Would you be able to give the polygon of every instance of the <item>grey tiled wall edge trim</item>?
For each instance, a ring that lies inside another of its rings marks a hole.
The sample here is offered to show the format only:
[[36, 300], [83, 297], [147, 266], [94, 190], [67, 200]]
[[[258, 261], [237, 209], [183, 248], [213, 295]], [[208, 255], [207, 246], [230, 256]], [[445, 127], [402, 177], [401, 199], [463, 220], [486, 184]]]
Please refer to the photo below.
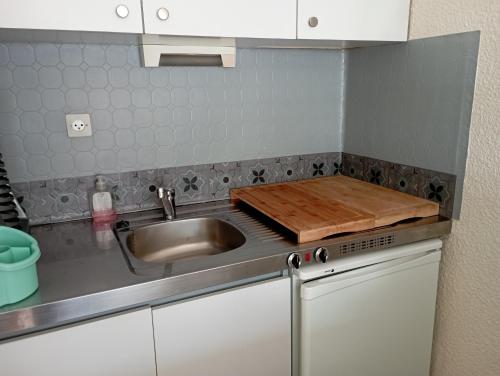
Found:
[[341, 168], [344, 175], [351, 176], [358, 179], [366, 181], [420, 197], [432, 200], [440, 204], [440, 214], [451, 219], [452, 216], [456, 182], [456, 176], [454, 175], [386, 161], [352, 154], [346, 153], [342, 153], [342, 164]]
[[[103, 174], [110, 185], [116, 200], [116, 207], [119, 212], [125, 212], [160, 207], [155, 191], [158, 186], [175, 187], [177, 205], [229, 198], [229, 189], [238, 187], [288, 181], [340, 174], [341, 152], [324, 153], [301, 155], [210, 164], [154, 169], [112, 174]], [[23, 196], [22, 205], [27, 211], [32, 224], [42, 224], [90, 217], [87, 192], [94, 185], [95, 175], [90, 176], [33, 181], [25, 183], [13, 183], [12, 187], [16, 196]]]

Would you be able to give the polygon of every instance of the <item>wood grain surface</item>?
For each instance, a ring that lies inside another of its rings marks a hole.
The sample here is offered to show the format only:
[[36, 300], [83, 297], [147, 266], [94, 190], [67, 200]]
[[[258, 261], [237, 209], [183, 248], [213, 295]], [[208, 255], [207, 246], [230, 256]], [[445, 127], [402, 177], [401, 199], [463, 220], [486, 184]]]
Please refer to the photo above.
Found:
[[287, 228], [296, 234], [299, 243], [317, 240], [337, 233], [361, 231], [392, 224], [401, 220], [418, 217], [425, 217], [437, 215], [439, 211], [439, 205], [434, 202], [345, 176], [335, 176], [292, 182], [255, 186], [236, 189], [231, 190], [231, 199], [235, 202], [242, 201], [258, 210]]

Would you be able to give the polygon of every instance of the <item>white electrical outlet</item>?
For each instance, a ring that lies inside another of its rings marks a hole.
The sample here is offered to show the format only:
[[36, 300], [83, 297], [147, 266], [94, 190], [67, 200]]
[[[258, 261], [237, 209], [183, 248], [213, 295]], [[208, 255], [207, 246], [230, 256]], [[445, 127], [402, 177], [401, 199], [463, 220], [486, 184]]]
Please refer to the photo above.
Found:
[[69, 137], [85, 137], [92, 136], [92, 130], [91, 125], [90, 118], [89, 114], [67, 114], [66, 117], [67, 132]]

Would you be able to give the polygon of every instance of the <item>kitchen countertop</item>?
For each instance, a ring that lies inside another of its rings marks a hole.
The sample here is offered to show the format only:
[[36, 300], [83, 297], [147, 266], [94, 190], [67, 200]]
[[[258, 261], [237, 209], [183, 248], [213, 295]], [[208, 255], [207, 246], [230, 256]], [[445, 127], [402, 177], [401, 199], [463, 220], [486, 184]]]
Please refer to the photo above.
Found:
[[[386, 232], [384, 228], [370, 233], [350, 234], [301, 245], [297, 244], [294, 239], [286, 236], [271, 223], [248, 212], [239, 210], [227, 201], [193, 205], [178, 208], [178, 219], [203, 216], [214, 216], [225, 220], [242, 230], [247, 240], [243, 246], [235, 250], [208, 257], [175, 262], [166, 268], [162, 265], [146, 265], [142, 268], [133, 268], [125, 256], [114, 234], [105, 241], [96, 235], [90, 219], [33, 227], [31, 233], [38, 241], [43, 255], [38, 263], [39, 289], [30, 297], [18, 303], [0, 308], [0, 340], [40, 330], [136, 307], [160, 304], [187, 294], [233, 283], [240, 283], [259, 276], [280, 273], [287, 268], [286, 260], [290, 252], [297, 251], [303, 253], [319, 245], [338, 244]], [[436, 216], [412, 223], [390, 226], [390, 232], [412, 233], [410, 237], [402, 236], [400, 242], [407, 242], [445, 235], [451, 231], [451, 221]], [[158, 218], [159, 211], [142, 212], [120, 216], [137, 224], [150, 223]], [[334, 257], [341, 256], [340, 247], [338, 255], [331, 247], [330, 254]]]

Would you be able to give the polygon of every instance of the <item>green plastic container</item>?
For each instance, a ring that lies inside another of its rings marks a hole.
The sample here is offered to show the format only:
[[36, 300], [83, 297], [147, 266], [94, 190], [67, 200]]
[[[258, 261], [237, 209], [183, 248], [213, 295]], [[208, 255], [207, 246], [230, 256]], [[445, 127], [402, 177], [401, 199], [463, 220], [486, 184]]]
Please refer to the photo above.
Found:
[[37, 241], [29, 235], [21, 231], [0, 225], [0, 307], [9, 304], [15, 303], [24, 299], [34, 293], [38, 287], [38, 278], [37, 274], [36, 263], [40, 257], [40, 250]]

